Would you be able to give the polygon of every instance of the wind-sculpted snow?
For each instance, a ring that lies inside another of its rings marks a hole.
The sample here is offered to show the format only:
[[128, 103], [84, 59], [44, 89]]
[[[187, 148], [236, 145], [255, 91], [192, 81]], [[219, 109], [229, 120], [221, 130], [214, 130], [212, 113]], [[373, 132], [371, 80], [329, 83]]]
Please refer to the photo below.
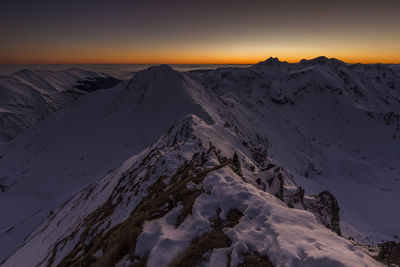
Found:
[[[261, 259], [276, 266], [321, 266], [325, 264], [337, 266], [381, 266], [376, 261], [356, 248], [349, 242], [319, 223], [313, 214], [302, 209], [290, 208], [267, 188], [261, 190], [252, 184], [261, 177], [278, 175], [277, 166], [270, 167], [269, 171], [259, 169], [247, 170], [241, 167], [256, 163], [219, 137], [229, 135], [225, 129], [217, 129], [194, 116], [188, 116], [175, 125], [151, 146], [125, 162], [119, 167], [72, 198], [50, 216], [30, 235], [21, 248], [5, 262], [4, 266], [57, 266], [83, 265], [106, 266], [128, 266], [132, 264], [146, 264], [150, 266], [187, 266], [191, 264], [209, 266], [237, 266], [248, 261], [251, 257]], [[283, 192], [294, 190], [298, 187], [283, 173], [279, 173], [280, 178], [285, 181]]]
[[50, 112], [60, 109], [87, 92], [100, 89], [104, 89], [115, 86], [119, 81], [105, 74], [77, 69], [71, 69], [64, 71], [43, 71], [31, 70], [25, 69], [12, 74], [0, 77], [0, 144], [8, 141], [14, 137], [25, 128], [42, 119]]

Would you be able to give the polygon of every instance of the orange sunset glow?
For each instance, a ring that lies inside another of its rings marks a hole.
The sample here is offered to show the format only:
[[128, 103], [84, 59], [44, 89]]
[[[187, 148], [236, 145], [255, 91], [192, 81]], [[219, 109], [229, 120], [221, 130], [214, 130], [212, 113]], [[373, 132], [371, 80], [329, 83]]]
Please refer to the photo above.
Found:
[[80, 4], [56, 4], [51, 1], [22, 5], [11, 2], [0, 11], [1, 26], [8, 25], [1, 28], [0, 63], [7, 64], [37, 64], [112, 63], [123, 64], [128, 63], [245, 64], [258, 62], [272, 56], [291, 62], [296, 62], [304, 58], [311, 58], [322, 55], [338, 58], [346, 62], [375, 63], [400, 63], [400, 49], [399, 18], [397, 14], [398, 2], [388, 1], [377, 6], [374, 1], [361, 1], [328, 3], [324, 1], [307, 1], [300, 3], [288, 0], [283, 2], [269, 1], [254, 1], [251, 5], [245, 4], [241, 1], [220, 1], [207, 3], [170, 1], [121, 1], [121, 6], [116, 6], [104, 1], [96, 1], [96, 13], [88, 17], [92, 7], [90, 1]]

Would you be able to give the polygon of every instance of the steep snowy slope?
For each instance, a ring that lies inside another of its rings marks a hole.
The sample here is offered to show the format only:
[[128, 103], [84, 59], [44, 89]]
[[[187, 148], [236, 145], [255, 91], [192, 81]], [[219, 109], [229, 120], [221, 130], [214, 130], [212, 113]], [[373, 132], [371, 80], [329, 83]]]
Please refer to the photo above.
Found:
[[[0, 259], [4, 257], [15, 249], [40, 221], [48, 215], [50, 210], [56, 207], [82, 188], [117, 166], [124, 160], [148, 146], [177, 120], [187, 114], [195, 114], [210, 122], [209, 117], [194, 100], [196, 92], [188, 86], [185, 75], [173, 70], [168, 66], [159, 66], [140, 72], [131, 80], [124, 82], [109, 90], [100, 90], [83, 97], [70, 107], [51, 114], [22, 134], [15, 138], [0, 151], [0, 181], [3, 189], [0, 193], [0, 209], [8, 215], [0, 218]], [[206, 100], [208, 95], [201, 97]]]
[[[380, 264], [329, 229], [319, 224], [316, 218], [332, 221], [332, 202], [322, 206], [319, 198], [305, 196], [303, 191], [295, 185], [280, 167], [267, 160], [272, 167], [263, 171], [239, 149], [247, 150], [240, 143], [240, 139], [222, 127], [209, 125], [195, 116], [189, 115], [177, 123], [152, 145], [123, 163], [121, 167], [112, 171], [102, 179], [86, 188], [59, 208], [32, 233], [21, 248], [5, 262], [4, 266], [72, 266], [131, 266], [136, 264], [142, 266], [222, 266], [243, 264], [250, 266], [257, 262], [263, 262], [264, 266], [342, 266], [381, 266]], [[309, 210], [318, 205], [317, 217], [303, 209], [308, 206]], [[296, 205], [298, 209], [290, 208], [286, 205]], [[261, 180], [268, 182], [262, 186]]]
[[400, 84], [400, 71], [392, 66], [376, 64], [372, 65], [347, 64], [340, 61], [321, 57], [313, 60], [304, 60], [296, 64], [289, 64], [272, 58], [247, 69], [233, 69], [229, 68], [207, 71], [189, 72], [190, 76], [218, 94], [234, 117], [227, 125], [233, 129], [239, 129], [248, 140], [262, 140], [269, 145], [268, 154], [279, 161], [295, 175], [295, 180], [308, 190], [315, 193], [322, 190], [330, 190], [337, 198], [341, 209], [342, 231], [345, 236], [352, 237], [363, 243], [375, 243], [388, 239], [396, 240], [400, 233], [398, 205], [400, 201]]
[[115, 86], [119, 81], [108, 75], [79, 69], [71, 69], [64, 71], [59, 71], [31, 70], [25, 69], [9, 75], [0, 76], [0, 144], [8, 141], [17, 135], [20, 131], [41, 119], [50, 112], [57, 110], [88, 92], [100, 89], [104, 89]]
[[[3, 147], [0, 152], [0, 181], [4, 192], [0, 192], [0, 208], [8, 214], [0, 220], [0, 258], [4, 258], [20, 245], [24, 243], [4, 265], [24, 266], [27, 259], [42, 265], [60, 263], [66, 267], [72, 263], [101, 265], [120, 262], [121, 266], [129, 265], [132, 261], [155, 263], [161, 259], [176, 265], [200, 263], [217, 266], [229, 260], [233, 263], [263, 260], [281, 266], [330, 266], [374, 266], [379, 264], [336, 234], [352, 237], [358, 242], [373, 244], [400, 236], [396, 206], [400, 199], [399, 163], [400, 81], [398, 69], [385, 65], [350, 65], [337, 60], [322, 58], [291, 64], [273, 58], [249, 68], [229, 68], [181, 73], [163, 65], [138, 72], [135, 77], [109, 90], [100, 90], [83, 97], [68, 108], [51, 114]], [[26, 241], [22, 240], [46, 217]], [[133, 155], [122, 166], [107, 173]], [[167, 131], [170, 126], [184, 117], [181, 121]]]

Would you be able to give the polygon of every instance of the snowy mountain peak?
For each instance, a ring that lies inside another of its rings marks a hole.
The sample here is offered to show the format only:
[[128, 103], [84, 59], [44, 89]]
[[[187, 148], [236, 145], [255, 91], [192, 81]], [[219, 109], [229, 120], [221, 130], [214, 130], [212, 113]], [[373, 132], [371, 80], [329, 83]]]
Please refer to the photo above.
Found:
[[142, 87], [156, 86], [165, 88], [168, 87], [175, 87], [182, 82], [182, 76], [179, 72], [174, 70], [173, 68], [168, 65], [164, 64], [165, 65], [153, 66], [144, 70], [137, 72], [135, 76], [128, 81], [128, 87], [134, 86], [135, 88]]
[[160, 64], [162, 65], [154, 66], [153, 66], [148, 69], [152, 71], [163, 72], [170, 72], [174, 71], [176, 72], [170, 65], [166, 64]]
[[161, 64], [163, 65], [153, 66], [146, 69], [138, 72], [134, 78], [131, 79], [135, 79], [135, 77], [147, 79], [151, 77], [153, 80], [164, 79], [168, 79], [170, 82], [173, 78], [178, 79], [179, 79], [180, 75], [180, 73], [172, 68], [172, 67], [166, 64]]
[[261, 65], [272, 66], [278, 66], [282, 64], [283, 63], [288, 63], [285, 61], [280, 61], [279, 58], [275, 57], [271, 57], [267, 59], [268, 60], [262, 61], [260, 62], [255, 65], [263, 66]]
[[323, 65], [332, 64], [339, 65], [344, 64], [344, 62], [334, 58], [328, 58], [324, 56], [320, 56], [309, 60], [303, 59], [299, 62], [300, 64], [309, 65]]
[[172, 109], [179, 109], [178, 106], [182, 107], [195, 104], [194, 103], [192, 86], [196, 83], [192, 79], [185, 74], [176, 71], [167, 65], [161, 65], [159, 66], [154, 66], [139, 72], [131, 79], [126, 83], [126, 89], [131, 93], [127, 97], [140, 105], [153, 106], [160, 108], [163, 106], [176, 106]]

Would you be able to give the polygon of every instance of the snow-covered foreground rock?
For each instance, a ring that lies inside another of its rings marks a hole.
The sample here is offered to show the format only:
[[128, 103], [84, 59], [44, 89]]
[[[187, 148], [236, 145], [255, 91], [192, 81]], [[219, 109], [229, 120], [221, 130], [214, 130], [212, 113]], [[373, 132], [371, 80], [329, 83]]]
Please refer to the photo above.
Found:
[[108, 75], [79, 69], [71, 69], [64, 71], [59, 71], [31, 70], [25, 69], [9, 75], [0, 76], [0, 144], [8, 141], [17, 135], [20, 131], [41, 119], [50, 112], [55, 111], [65, 106], [86, 93], [94, 90], [105, 89], [115, 86], [119, 81]]
[[[314, 197], [289, 195], [300, 190], [276, 165], [268, 170], [261, 170], [244, 154], [239, 154], [234, 142], [227, 142], [226, 137], [234, 141], [237, 137], [231, 136], [222, 129], [208, 125], [197, 117], [189, 115], [175, 125], [151, 146], [128, 160], [116, 169], [72, 198], [45, 220], [28, 238], [23, 246], [5, 262], [5, 266], [46, 266], [50, 265], [67, 266], [75, 265], [118, 266], [128, 266], [132, 264], [146, 264], [150, 266], [188, 266], [192, 265], [221, 266], [260, 261], [278, 266], [381, 266], [377, 262], [329, 229], [321, 225], [313, 214], [304, 210], [304, 197], [310, 202], [316, 202]], [[272, 180], [263, 190], [257, 188], [257, 180], [263, 178]], [[280, 199], [296, 204], [299, 209], [289, 207]], [[281, 181], [281, 190], [274, 188], [275, 179]], [[241, 164], [255, 167], [250, 170], [242, 168]]]
[[345, 238], [352, 238], [357, 243], [372, 245], [388, 240], [398, 241], [400, 216], [397, 205], [400, 201], [399, 139], [400, 123], [400, 72], [396, 65], [350, 65], [334, 59], [319, 58], [290, 65], [273, 58], [249, 68], [229, 68], [181, 73], [163, 65], [138, 72], [135, 77], [109, 90], [100, 90], [84, 96], [68, 108], [51, 114], [4, 146], [0, 152], [0, 181], [4, 192], [0, 192], [0, 208], [8, 214], [0, 220], [0, 259], [19, 247], [3, 264], [4, 266], [51, 265], [127, 266], [134, 264], [185, 266], [216, 266], [264, 263], [280, 266], [380, 266], [369, 254], [368, 249], [361, 249]]

